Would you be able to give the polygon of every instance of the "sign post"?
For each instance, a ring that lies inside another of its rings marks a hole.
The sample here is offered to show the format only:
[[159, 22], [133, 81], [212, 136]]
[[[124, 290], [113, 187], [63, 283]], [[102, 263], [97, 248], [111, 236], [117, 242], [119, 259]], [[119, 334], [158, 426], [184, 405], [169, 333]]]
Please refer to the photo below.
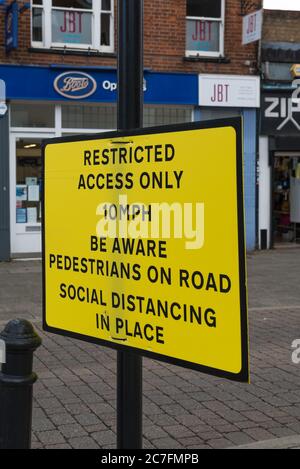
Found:
[[[118, 9], [118, 130], [129, 130], [141, 128], [143, 124], [143, 0], [119, 0]], [[129, 351], [119, 351], [117, 356], [117, 449], [138, 449], [142, 447], [142, 358], [138, 353]]]
[[117, 350], [117, 445], [119, 449], [138, 449], [142, 447], [142, 355], [154, 359], [241, 382], [249, 380], [243, 193], [242, 123], [239, 118], [142, 129], [143, 89], [142, 0], [121, 0], [119, 4], [118, 107], [118, 132], [46, 140], [43, 147], [43, 326], [46, 331], [112, 347]]

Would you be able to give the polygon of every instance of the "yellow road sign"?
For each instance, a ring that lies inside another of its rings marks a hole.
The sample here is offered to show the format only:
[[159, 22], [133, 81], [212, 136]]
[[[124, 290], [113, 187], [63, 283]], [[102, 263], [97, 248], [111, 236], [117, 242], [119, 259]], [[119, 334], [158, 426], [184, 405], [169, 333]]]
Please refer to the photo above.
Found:
[[234, 119], [151, 129], [131, 132], [113, 132], [101, 135], [57, 139], [45, 141], [44, 152], [43, 252], [44, 262], [44, 326], [45, 330], [125, 350], [131, 348], [147, 356], [241, 381], [248, 381], [248, 351], [242, 175], [241, 120]]

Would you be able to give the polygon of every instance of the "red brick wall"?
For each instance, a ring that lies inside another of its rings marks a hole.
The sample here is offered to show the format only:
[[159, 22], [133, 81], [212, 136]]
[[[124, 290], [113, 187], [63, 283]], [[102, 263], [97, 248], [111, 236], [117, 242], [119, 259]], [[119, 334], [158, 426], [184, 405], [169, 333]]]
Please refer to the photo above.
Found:
[[[86, 54], [83, 56], [69, 55], [65, 55], [61, 52], [53, 54], [40, 53], [28, 51], [31, 47], [30, 40], [31, 35], [30, 30], [30, 10], [28, 9], [19, 15], [19, 33], [18, 37], [19, 45], [18, 49], [10, 52], [7, 56], [5, 52], [4, 31], [4, 20], [5, 16], [3, 8], [0, 11], [0, 63], [25, 64], [36, 64], [40, 65], [59, 64], [88, 65], [86, 66], [101, 65], [106, 66], [115, 65], [115, 59], [104, 57], [97, 57]], [[17, 2], [21, 6], [29, 2], [23, 1], [25, 2]]]
[[300, 12], [294, 11], [286, 11], [268, 10], [264, 10], [264, 17], [263, 40], [267, 42], [283, 42], [300, 43]]
[[[185, 26], [186, 0], [144, 0], [145, 8], [144, 24], [145, 28], [145, 67], [158, 71], [177, 71], [181, 72], [251, 74], [256, 70], [252, 65], [246, 65], [245, 61], [256, 62], [256, 43], [242, 47], [242, 18], [240, 14], [240, 0], [226, 0], [225, 37], [225, 56], [229, 63], [211, 63], [207, 61], [188, 61], [184, 59], [185, 53]], [[4, 12], [3, 7], [0, 11], [0, 63], [33, 64], [46, 65], [50, 63], [80, 65], [97, 65], [107, 66], [116, 65], [116, 58], [101, 56], [88, 56], [64, 55], [60, 53], [50, 54], [30, 52], [30, 13], [28, 9], [20, 15], [19, 28], [19, 48], [8, 55], [5, 54], [4, 37]]]
[[242, 23], [240, 0], [226, 0], [225, 33], [225, 57], [229, 59], [229, 63], [213, 63], [203, 61], [191, 62], [184, 60], [185, 52], [185, 26], [186, 0], [171, 0], [157, 1], [145, 0], [145, 38], [146, 66], [161, 70], [176, 70], [184, 72], [209, 73], [223, 73], [246, 74], [250, 73], [249, 66], [245, 66], [245, 61], [256, 61], [256, 44], [242, 46]]

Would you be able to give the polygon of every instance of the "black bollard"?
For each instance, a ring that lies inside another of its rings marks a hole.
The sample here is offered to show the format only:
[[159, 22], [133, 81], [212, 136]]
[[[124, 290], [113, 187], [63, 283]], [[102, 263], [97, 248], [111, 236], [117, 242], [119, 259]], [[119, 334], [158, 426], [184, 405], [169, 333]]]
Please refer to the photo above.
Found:
[[33, 360], [33, 353], [41, 344], [41, 340], [35, 331], [31, 323], [25, 320], [17, 319], [9, 322], [0, 334], [0, 340], [4, 340], [6, 347], [6, 362], [2, 365], [2, 369], [0, 373], [0, 449], [29, 449], [31, 445], [32, 401], [32, 387], [37, 378], [36, 374], [32, 372]]

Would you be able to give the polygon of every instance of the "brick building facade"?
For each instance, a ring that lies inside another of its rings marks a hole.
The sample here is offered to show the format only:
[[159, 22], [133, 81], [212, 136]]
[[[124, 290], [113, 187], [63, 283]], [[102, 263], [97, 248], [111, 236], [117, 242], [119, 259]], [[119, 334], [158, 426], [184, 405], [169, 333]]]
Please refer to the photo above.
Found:
[[[2, 0], [0, 4], [0, 77], [6, 84], [6, 94], [9, 111], [0, 121], [0, 130], [7, 146], [2, 148], [0, 185], [6, 188], [0, 199], [3, 214], [0, 218], [1, 258], [40, 251], [40, 214], [39, 203], [27, 204], [17, 192], [32, 182], [38, 186], [40, 179], [40, 145], [42, 138], [99, 131], [116, 128], [116, 90], [117, 0], [34, 0], [30, 2], [18, 1], [18, 13], [14, 17], [7, 8], [14, 2]], [[157, 125], [242, 115], [244, 122], [245, 193], [247, 249], [254, 249], [256, 241], [256, 146], [257, 108], [259, 104], [259, 86], [257, 58], [257, 42], [242, 46], [242, 22], [241, 7], [249, 2], [241, 0], [144, 0], [144, 47], [145, 93], [144, 125]], [[84, 83], [85, 91], [77, 89], [66, 92], [65, 79]], [[18, 22], [17, 47], [13, 48], [8, 43], [14, 22]], [[263, 2], [257, 1], [257, 8]]]
[[[257, 74], [257, 44], [254, 43], [241, 47], [242, 27], [241, 4], [240, 0], [226, 0], [224, 26], [224, 56], [219, 59], [207, 58], [198, 59], [186, 57], [186, 16], [187, 0], [144, 0], [144, 33], [145, 67], [158, 71], [192, 73], [213, 73], [246, 75]], [[46, 50], [40, 51], [31, 45], [31, 9], [26, 9], [19, 15], [19, 47], [6, 55], [4, 42], [5, 34], [5, 8], [0, 9], [0, 63], [48, 65], [50, 63], [92, 66], [116, 66], [116, 30], [117, 4], [115, 0], [114, 5], [114, 51], [110, 53], [89, 52], [91, 53], [79, 52], [75, 53], [70, 50], [63, 51], [51, 50], [51, 54]], [[19, 8], [21, 9], [29, 2], [23, 1], [18, 1]], [[5, 5], [11, 2], [6, 1]]]
[[264, 24], [261, 48], [262, 84], [261, 121], [261, 133], [259, 141], [259, 221], [258, 225], [259, 237], [259, 247], [268, 248], [285, 245], [293, 247], [297, 245], [300, 237], [300, 181], [299, 176], [300, 136], [299, 100], [300, 70], [300, 37], [299, 26], [300, 12], [294, 11], [265, 10], [264, 15]]
[[264, 15], [263, 41], [268, 42], [266, 41], [296, 43], [300, 43], [300, 32], [299, 28], [300, 16], [300, 11], [270, 10], [265, 10]]

